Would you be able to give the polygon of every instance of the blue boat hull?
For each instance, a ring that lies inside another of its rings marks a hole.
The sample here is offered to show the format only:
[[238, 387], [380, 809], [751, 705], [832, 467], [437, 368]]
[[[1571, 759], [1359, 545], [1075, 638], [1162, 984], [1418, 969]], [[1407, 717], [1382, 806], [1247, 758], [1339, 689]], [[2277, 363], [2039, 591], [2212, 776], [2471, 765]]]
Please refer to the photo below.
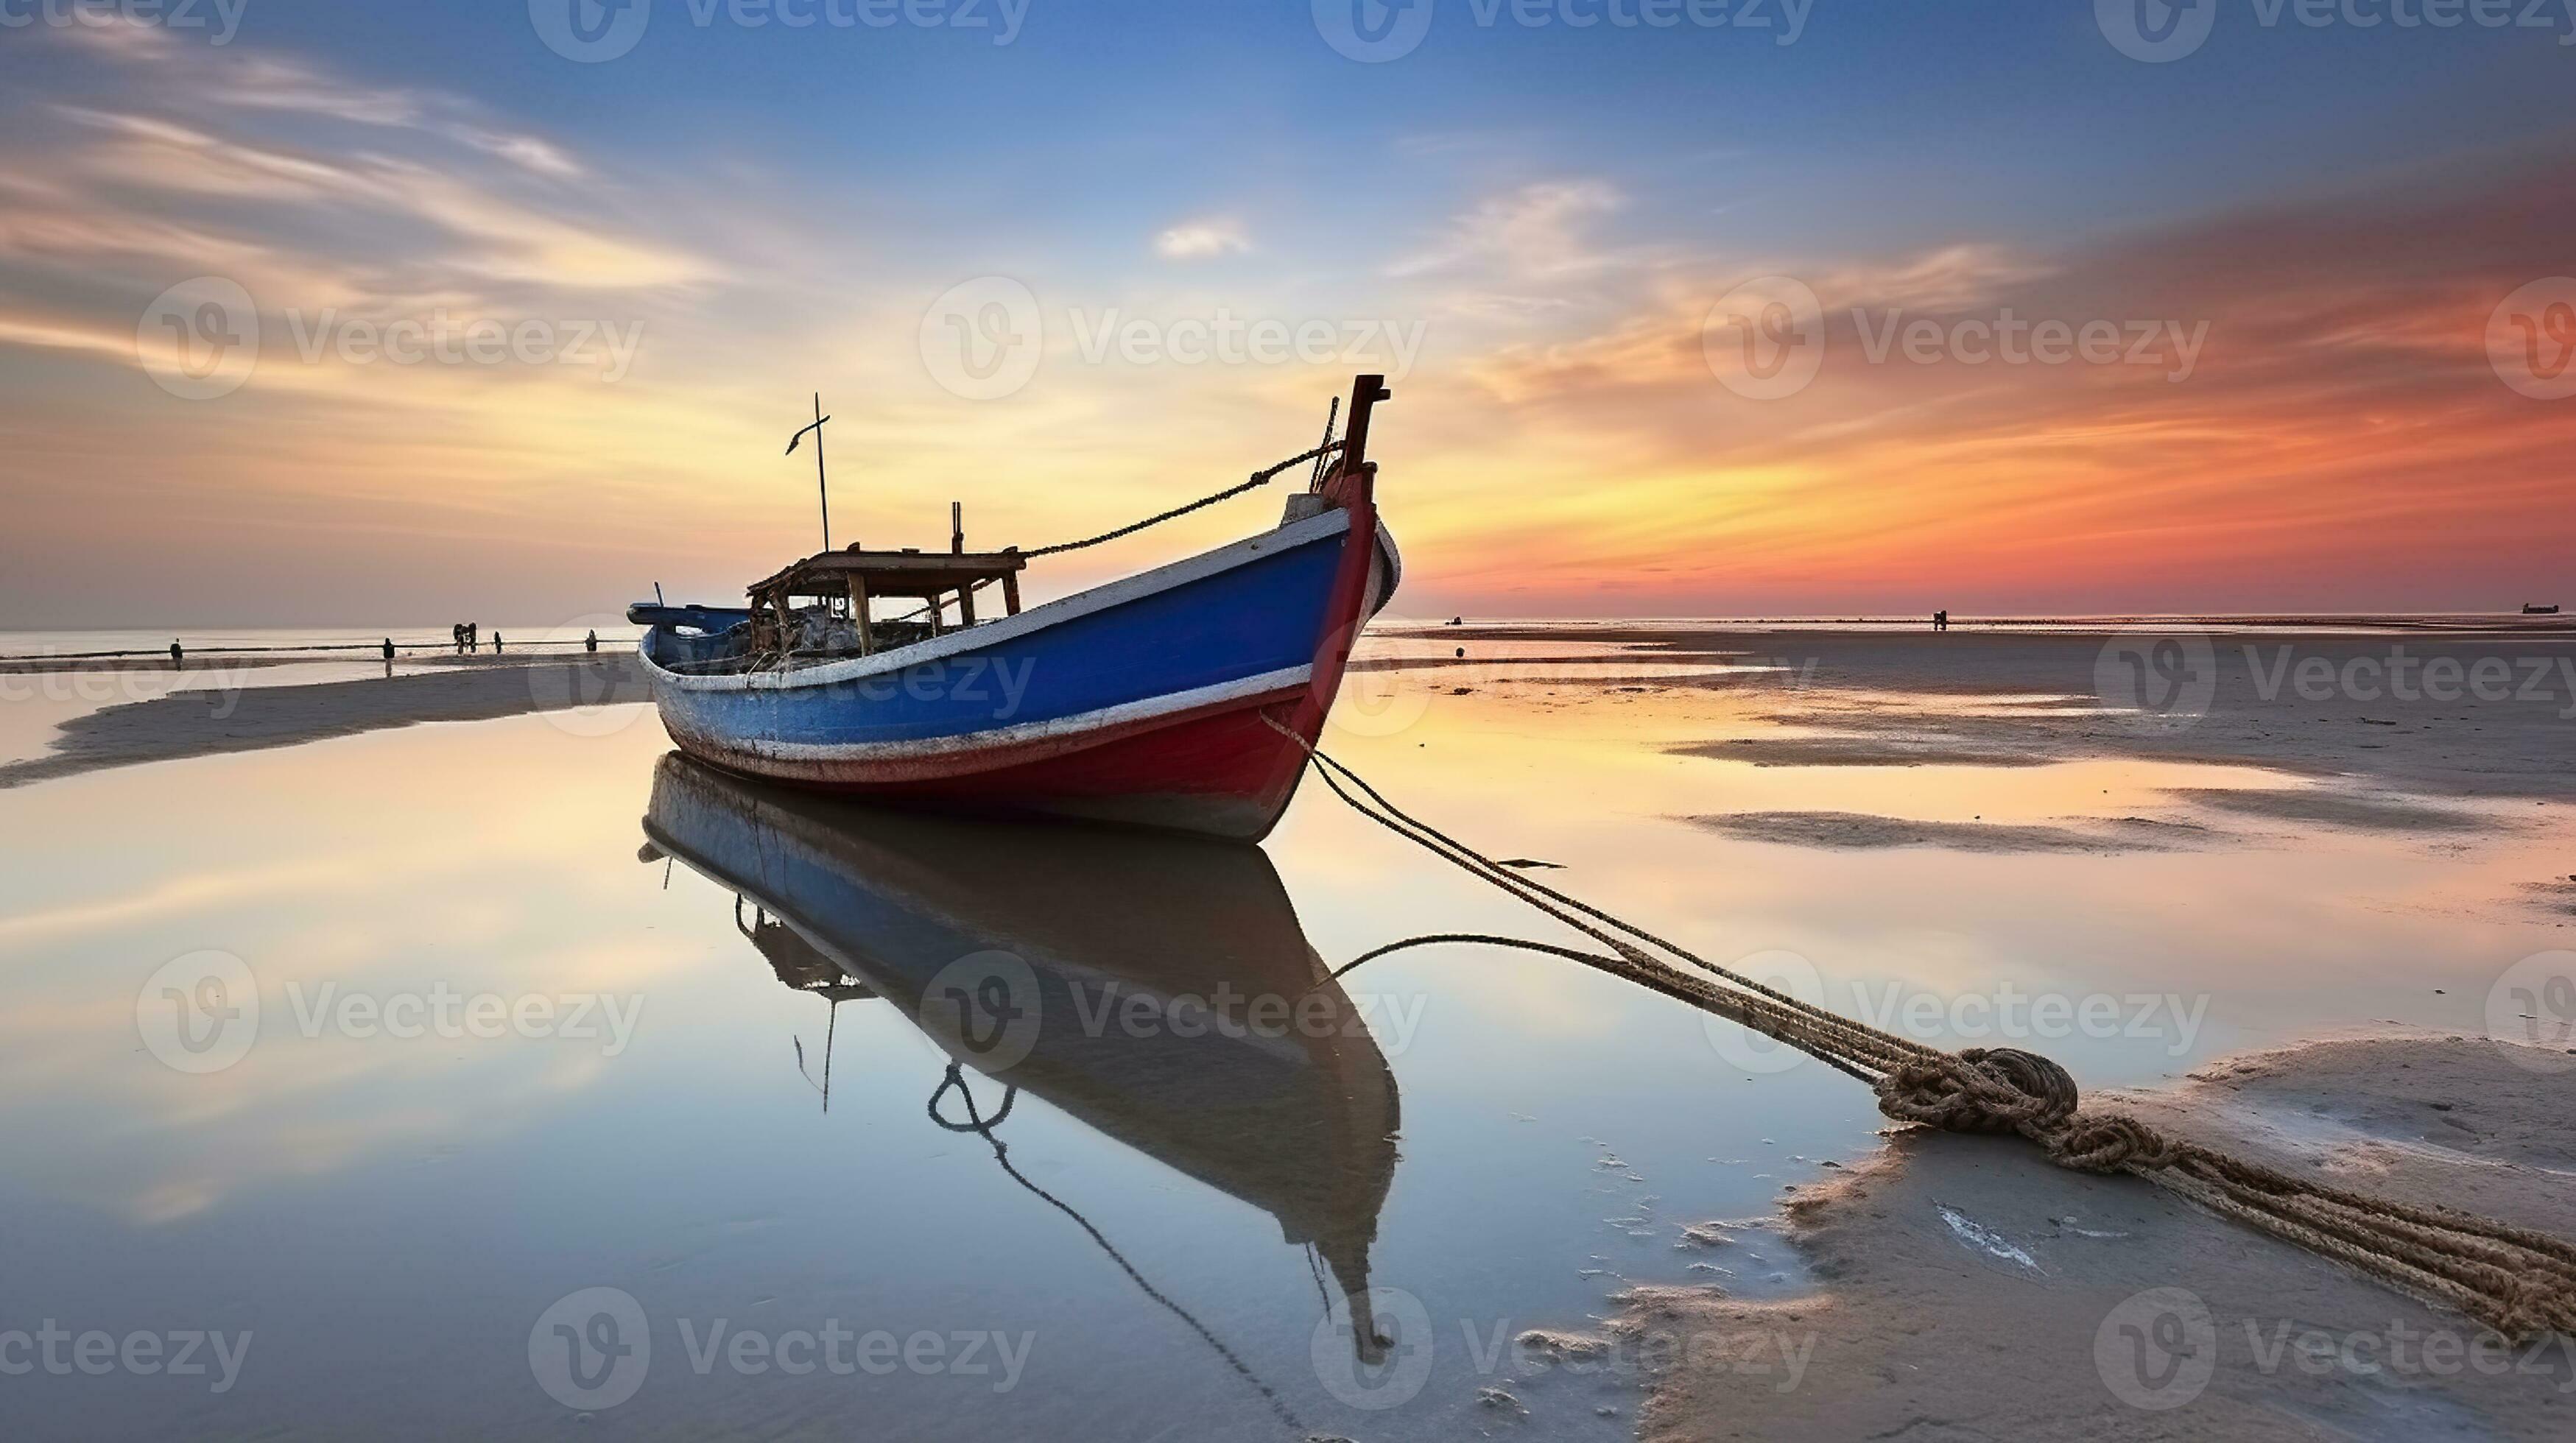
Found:
[[1284, 808], [1333, 697], [1358, 628], [1394, 588], [1398, 562], [1380, 533], [1364, 477], [1324, 510], [1256, 537], [1012, 616], [886, 652], [795, 669], [712, 675], [674, 669], [705, 658], [713, 639], [657, 625], [642, 650], [665, 726], [682, 751], [731, 772], [794, 784], [952, 806], [1135, 822], [1247, 839], [1264, 836]]

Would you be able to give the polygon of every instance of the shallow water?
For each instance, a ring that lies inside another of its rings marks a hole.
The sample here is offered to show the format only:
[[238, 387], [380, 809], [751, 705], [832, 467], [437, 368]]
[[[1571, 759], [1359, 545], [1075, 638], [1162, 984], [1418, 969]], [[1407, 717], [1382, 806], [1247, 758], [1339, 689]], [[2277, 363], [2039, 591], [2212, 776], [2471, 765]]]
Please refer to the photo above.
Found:
[[[0, 970], [16, 1003], [0, 1021], [0, 1330], [249, 1336], [232, 1380], [110, 1363], [0, 1377], [12, 1436], [544, 1434], [574, 1425], [656, 1435], [1414, 1439], [1531, 1424], [1550, 1437], [1627, 1437], [1641, 1396], [1628, 1365], [1541, 1366], [1514, 1335], [1592, 1327], [1629, 1282], [1784, 1292], [1806, 1281], [1758, 1229], [1698, 1248], [1686, 1226], [1763, 1216], [1783, 1191], [1872, 1146], [1878, 1121], [1858, 1083], [1607, 978], [1535, 954], [1447, 947], [1389, 955], [1334, 985], [1324, 967], [1417, 931], [1476, 930], [1572, 941], [1310, 789], [1260, 854], [1118, 835], [873, 818], [756, 791], [674, 764], [647, 709], [394, 730], [287, 750], [115, 770], [0, 793]], [[2238, 1048], [2389, 1020], [2477, 1033], [2501, 971], [2569, 933], [2520, 889], [2568, 870], [2560, 811], [2529, 802], [2433, 800], [2475, 824], [2446, 832], [2329, 825], [2207, 805], [2209, 793], [2342, 790], [2252, 766], [2102, 756], [2024, 766], [1752, 766], [1722, 749], [1810, 703], [1774, 676], [1619, 688], [1497, 665], [1463, 693], [1442, 669], [1357, 674], [1327, 746], [1440, 826], [1674, 939], [1931, 1041], [2038, 1046], [2092, 1085], [2151, 1083]], [[2088, 826], [2141, 815], [2206, 834], [2172, 850], [2030, 852], [1795, 845], [1725, 834], [1690, 818], [1791, 808], [1932, 823]], [[1386, 1342], [1354, 1335], [1354, 1292]]]

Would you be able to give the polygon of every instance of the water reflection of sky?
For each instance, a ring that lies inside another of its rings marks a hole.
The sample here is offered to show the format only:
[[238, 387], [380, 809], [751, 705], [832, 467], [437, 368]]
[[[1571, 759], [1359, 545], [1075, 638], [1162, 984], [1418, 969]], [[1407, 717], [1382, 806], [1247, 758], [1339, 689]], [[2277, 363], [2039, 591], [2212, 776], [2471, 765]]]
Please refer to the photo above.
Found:
[[[1279, 1438], [1300, 1424], [1364, 1439], [1446, 1437], [1500, 1421], [1476, 1389], [1507, 1386], [1551, 1437], [1626, 1436], [1637, 1397], [1612, 1379], [1479, 1371], [1498, 1329], [1585, 1327], [1624, 1279], [1766, 1288], [1784, 1259], [1757, 1239], [1709, 1252], [1677, 1246], [1684, 1224], [1756, 1214], [1825, 1159], [1865, 1150], [1877, 1121], [1861, 1088], [1811, 1063], [1777, 1071], [1675, 1006], [1547, 958], [1450, 948], [1389, 956], [1345, 982], [1401, 1102], [1398, 1152], [1366, 1251], [1369, 1282], [1417, 1297], [1432, 1325], [1434, 1370], [1418, 1399], [1381, 1414], [1348, 1408], [1318, 1373], [1316, 1331], [1337, 1305], [1261, 1183], [1233, 1192], [1156, 1118], [1196, 1096], [1186, 1074], [1133, 1093], [1024, 1095], [999, 1130], [1016, 1181], [981, 1137], [940, 1129], [925, 1112], [947, 1058], [890, 1004], [797, 993], [737, 929], [734, 889], [690, 866], [638, 863], [663, 738], [644, 712], [603, 738], [541, 718], [400, 730], [300, 748], [119, 770], [0, 793], [0, 967], [14, 1002], [0, 1026], [1, 1327], [253, 1331], [240, 1383], [221, 1397], [186, 1379], [33, 1375], [5, 1380], [15, 1428], [99, 1436], [294, 1428], [391, 1436], [559, 1430], [569, 1416], [531, 1377], [529, 1328], [558, 1297], [594, 1285], [631, 1292], [652, 1317], [654, 1358], [642, 1392], [597, 1418], [644, 1434], [890, 1432], [910, 1437]], [[2410, 836], [2237, 825], [2213, 846], [2135, 854], [1982, 855], [1921, 846], [1841, 853], [1725, 837], [1684, 817], [1797, 806], [1945, 821], [2196, 814], [2179, 792], [2289, 782], [2236, 768], [2100, 760], [2031, 767], [1755, 767], [1666, 749], [1751, 733], [1780, 698], [1758, 690], [1537, 688], [1466, 695], [1401, 675], [1347, 709], [1327, 744], [1409, 806], [1492, 851], [1564, 864], [1550, 878], [1722, 960], [1783, 951], [1804, 959], [1835, 1004], [1930, 998], [1946, 1026], [1961, 996], [2206, 997], [2186, 1047], [2169, 1013], [2140, 1035], [2038, 1037], [2090, 1084], [2152, 1081], [2239, 1046], [2387, 1019], [2474, 1032], [2494, 974], [2566, 933], [2508, 900], [2519, 883], [2556, 874], [2546, 830]], [[1327, 963], [1418, 930], [1551, 931], [1312, 792], [1266, 847], [1296, 933]], [[779, 1333], [822, 1327], [1031, 1335], [1021, 1378], [695, 1370], [677, 1324]], [[301, 1021], [328, 994], [640, 999], [633, 1037], [367, 1037]], [[259, 977], [260, 1040], [230, 1069], [188, 1076], [158, 1062], [137, 1033], [137, 989], [164, 962], [205, 948], [240, 955]], [[1096, 942], [1134, 893], [1066, 899]], [[819, 1062], [831, 1023], [830, 1112], [797, 1065]], [[1015, 947], [1071, 947], [1044, 924], [1016, 923]]]

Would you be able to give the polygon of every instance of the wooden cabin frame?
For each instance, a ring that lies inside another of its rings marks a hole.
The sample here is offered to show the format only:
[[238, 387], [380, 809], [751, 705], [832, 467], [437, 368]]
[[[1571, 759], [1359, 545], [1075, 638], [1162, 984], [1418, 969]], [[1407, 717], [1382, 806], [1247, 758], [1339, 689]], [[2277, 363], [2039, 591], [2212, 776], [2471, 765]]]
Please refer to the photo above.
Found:
[[983, 553], [862, 550], [855, 545], [847, 550], [820, 553], [799, 561], [748, 588], [755, 651], [785, 652], [785, 620], [800, 598], [817, 602], [856, 622], [862, 656], [878, 650], [871, 629], [870, 602], [887, 597], [925, 602], [932, 636], [949, 629], [943, 612], [952, 595], [959, 608], [959, 626], [976, 625], [974, 592], [997, 581], [1002, 589], [1006, 616], [1020, 613], [1019, 575], [1027, 560], [1017, 549]]

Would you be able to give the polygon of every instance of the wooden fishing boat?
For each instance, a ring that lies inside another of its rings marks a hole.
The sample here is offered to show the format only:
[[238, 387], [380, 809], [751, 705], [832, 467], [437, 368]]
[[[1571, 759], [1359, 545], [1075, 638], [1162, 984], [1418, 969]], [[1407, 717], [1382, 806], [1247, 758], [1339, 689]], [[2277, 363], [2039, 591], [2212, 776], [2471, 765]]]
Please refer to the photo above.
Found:
[[[1252, 841], [1266, 835], [1288, 803], [1331, 707], [1358, 631], [1396, 589], [1401, 563], [1374, 506], [1375, 464], [1365, 456], [1372, 407], [1390, 395], [1376, 375], [1356, 379], [1345, 437], [1310, 454], [1316, 473], [1273, 530], [1023, 611], [1018, 581], [1030, 557], [1066, 548], [969, 553], [955, 534], [949, 552], [843, 550], [812, 555], [749, 587], [748, 608], [634, 606], [644, 667], [668, 734], [685, 753], [732, 773], [889, 801], [1139, 823]], [[977, 618], [976, 592], [1000, 587], [1004, 614]], [[874, 606], [891, 599], [918, 603], [914, 617], [878, 617]]]
[[[1190, 837], [889, 811], [724, 775], [678, 756], [665, 756], [654, 777], [643, 860], [675, 859], [736, 895], [737, 924], [783, 983], [835, 1003], [884, 1001], [976, 1076], [1028, 1094], [1182, 1174], [1271, 1214], [1289, 1245], [1312, 1248], [1359, 1316], [1367, 1316], [1369, 1255], [1397, 1161], [1398, 1095], [1394, 1077], [1362, 1016], [1308, 940], [1264, 852]], [[1001, 1122], [988, 1101], [977, 1132]], [[979, 958], [993, 963], [960, 983]]]

